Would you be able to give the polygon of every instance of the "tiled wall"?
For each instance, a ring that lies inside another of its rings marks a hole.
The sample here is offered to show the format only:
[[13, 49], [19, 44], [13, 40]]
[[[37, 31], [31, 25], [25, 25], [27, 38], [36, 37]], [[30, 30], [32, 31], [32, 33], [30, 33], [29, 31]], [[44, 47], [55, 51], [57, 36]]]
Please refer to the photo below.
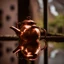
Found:
[[[0, 0], [0, 35], [13, 35], [11, 36], [15, 35], [15, 32], [9, 28], [10, 26], [14, 25], [15, 27], [17, 20], [17, 13], [18, 15], [17, 11], [18, 7], [17, 6], [17, 0]], [[18, 64], [18, 59], [16, 55], [11, 52], [17, 47], [18, 43], [18, 41], [0, 41], [0, 64]]]

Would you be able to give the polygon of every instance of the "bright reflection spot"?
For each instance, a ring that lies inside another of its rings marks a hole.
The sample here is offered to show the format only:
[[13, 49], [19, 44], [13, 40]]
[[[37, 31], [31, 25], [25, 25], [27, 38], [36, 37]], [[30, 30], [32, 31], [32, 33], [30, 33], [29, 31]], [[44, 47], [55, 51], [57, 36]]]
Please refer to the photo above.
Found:
[[31, 27], [30, 25], [25, 25], [23, 26], [27, 29]]
[[40, 50], [40, 46], [35, 53], [36, 54], [38, 54]]
[[24, 46], [21, 46], [21, 50], [25, 49], [24, 48]]
[[28, 52], [27, 48], [26, 47], [25, 52]]
[[55, 16], [58, 16], [58, 11], [57, 13], [56, 9], [54, 5], [51, 5], [50, 8], [51, 13]]
[[31, 52], [28, 52], [27, 55], [27, 57], [30, 57], [34, 55], [31, 55]]

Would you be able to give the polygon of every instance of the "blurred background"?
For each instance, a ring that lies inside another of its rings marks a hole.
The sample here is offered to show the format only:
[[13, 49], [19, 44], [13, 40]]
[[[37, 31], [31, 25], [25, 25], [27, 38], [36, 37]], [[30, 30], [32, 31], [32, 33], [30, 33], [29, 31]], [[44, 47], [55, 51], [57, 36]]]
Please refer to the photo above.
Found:
[[[14, 26], [16, 26], [16, 24], [18, 21], [18, 0], [0, 0], [0, 36], [16, 36], [15, 32], [9, 28], [9, 27], [13, 25]], [[64, 0], [48, 0], [48, 20], [47, 24], [48, 23], [47, 25], [48, 33], [55, 34], [59, 34], [64, 35]], [[11, 52], [18, 46], [18, 41], [4, 41], [0, 40], [0, 64], [18, 64], [18, 59], [16, 55]], [[48, 64], [64, 64], [64, 42], [53, 42], [49, 41], [48, 44]], [[30, 7], [29, 5], [30, 12], [34, 21], [38, 24], [36, 25], [43, 28], [44, 24], [43, 26], [43, 13], [44, 15], [43, 9], [44, 5], [43, 7], [43, 0], [30, 0]], [[44, 64], [44, 55], [43, 51], [44, 53], [43, 49], [40, 53], [39, 57], [38, 58], [35, 62], [35, 64]], [[42, 48], [44, 45], [43, 39], [41, 42], [40, 40], [41, 46]]]

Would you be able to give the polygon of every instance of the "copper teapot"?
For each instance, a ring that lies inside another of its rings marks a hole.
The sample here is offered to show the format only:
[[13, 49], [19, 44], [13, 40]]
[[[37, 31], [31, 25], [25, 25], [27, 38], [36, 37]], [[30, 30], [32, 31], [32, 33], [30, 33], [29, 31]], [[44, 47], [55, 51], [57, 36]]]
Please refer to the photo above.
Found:
[[40, 50], [41, 50], [40, 45], [40, 28], [36, 26], [36, 24], [33, 20], [27, 19], [23, 21], [20, 26], [20, 29], [13, 26], [9, 27], [12, 29], [13, 29], [19, 38], [20, 39], [19, 44], [19, 46], [12, 52], [17, 53], [20, 51], [22, 52], [25, 57], [26, 58], [30, 60], [35, 60], [36, 59], [38, 55]]

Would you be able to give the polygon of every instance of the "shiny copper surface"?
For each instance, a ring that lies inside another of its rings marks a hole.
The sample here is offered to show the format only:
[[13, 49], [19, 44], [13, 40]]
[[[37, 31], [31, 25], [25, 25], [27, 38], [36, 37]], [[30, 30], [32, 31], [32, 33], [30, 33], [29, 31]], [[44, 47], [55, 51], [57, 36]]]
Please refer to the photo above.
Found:
[[20, 28], [20, 29], [13, 26], [10, 28], [13, 29], [15, 31], [20, 40], [19, 45], [13, 52], [16, 53], [18, 53], [18, 51], [21, 51], [26, 58], [30, 60], [35, 60], [36, 59], [38, 55], [40, 50], [41, 50], [40, 47], [40, 30], [36, 25], [36, 23], [32, 20], [24, 20], [21, 25]]

